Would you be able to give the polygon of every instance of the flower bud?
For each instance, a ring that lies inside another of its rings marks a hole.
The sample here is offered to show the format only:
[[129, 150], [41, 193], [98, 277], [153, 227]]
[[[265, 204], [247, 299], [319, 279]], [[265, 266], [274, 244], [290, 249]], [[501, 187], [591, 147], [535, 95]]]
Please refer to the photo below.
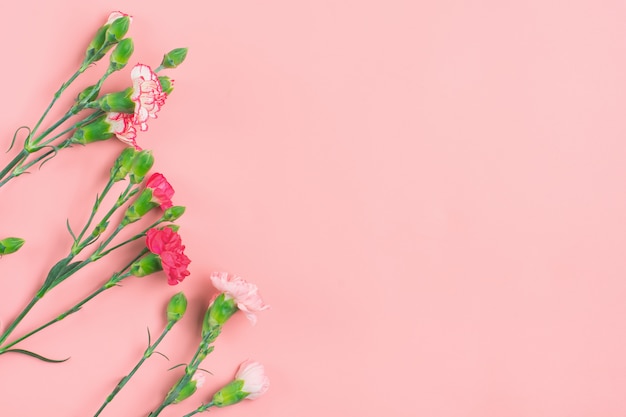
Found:
[[223, 326], [227, 321], [231, 317], [237, 312], [238, 308], [234, 299], [227, 297], [225, 293], [220, 293], [213, 301], [206, 312], [203, 324], [202, 332], [203, 336], [212, 329]]
[[143, 277], [162, 270], [162, 264], [159, 256], [151, 253], [133, 263], [130, 268], [130, 273], [134, 276], [139, 277]]
[[17, 251], [22, 247], [25, 242], [24, 239], [14, 237], [11, 237], [0, 240], [0, 255], [5, 255], [13, 253]]
[[159, 76], [158, 78], [163, 92], [167, 95], [169, 96], [173, 90], [174, 80], [173, 81], [170, 77], [164, 76]]
[[167, 308], [167, 320], [173, 322], [177, 321], [181, 319], [185, 313], [187, 308], [187, 300], [183, 292], [179, 292], [172, 297], [169, 302]]
[[125, 226], [138, 220], [141, 218], [152, 209], [158, 206], [157, 204], [152, 201], [152, 190], [146, 187], [137, 199], [127, 210], [121, 223], [122, 226]]
[[184, 213], [186, 209], [184, 206], [174, 206], [165, 210], [165, 211], [162, 218], [164, 221], [174, 221], [180, 218]]
[[111, 54], [110, 59], [110, 63], [109, 67], [111, 71], [116, 71], [121, 69], [125, 67], [133, 53], [134, 49], [134, 45], [131, 38], [125, 38], [118, 43], [116, 47]]
[[181, 64], [185, 59], [187, 54], [188, 48], [177, 48], [164, 55], [161, 66], [165, 68], [175, 68]]
[[154, 158], [151, 151], [139, 151], [135, 157], [131, 168], [130, 175], [130, 180], [132, 184], [138, 184], [142, 182], [145, 176], [154, 164]]
[[122, 180], [127, 176], [131, 169], [135, 157], [138, 152], [132, 148], [125, 148], [120, 155], [116, 160], [113, 167], [112, 167], [110, 176], [115, 183]]
[[81, 92], [79, 94], [76, 100], [78, 104], [79, 103], [87, 103], [94, 100], [94, 98], [98, 95], [100, 90], [97, 85], [93, 85], [86, 88]]
[[130, 16], [126, 15], [122, 15], [121, 17], [117, 17], [108, 27], [106, 31], [106, 42], [112, 43], [116, 43], [120, 41], [125, 36], [128, 31], [130, 26], [131, 20]]
[[82, 68], [87, 68], [87, 64], [97, 61], [103, 57], [106, 51], [102, 50], [105, 43], [107, 29], [109, 25], [106, 25], [99, 28], [95, 35], [93, 39], [87, 47], [85, 59]]
[[111, 132], [111, 125], [106, 119], [106, 115], [103, 115], [86, 125], [80, 127], [75, 130], [71, 138], [72, 143], [80, 144], [84, 145], [93, 142], [107, 140], [115, 135]]
[[97, 107], [106, 112], [133, 113], [135, 109], [135, 102], [131, 98], [134, 89], [131, 87], [121, 92], [110, 93], [103, 96], [97, 101]]

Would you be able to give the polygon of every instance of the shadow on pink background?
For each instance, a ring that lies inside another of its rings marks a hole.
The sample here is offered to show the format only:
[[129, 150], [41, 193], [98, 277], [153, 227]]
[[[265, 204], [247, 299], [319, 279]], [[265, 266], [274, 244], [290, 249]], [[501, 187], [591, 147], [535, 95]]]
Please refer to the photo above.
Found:
[[[177, 88], [140, 143], [155, 152], [155, 171], [164, 172], [176, 190], [176, 203], [189, 207], [180, 224], [193, 274], [179, 287], [167, 287], [163, 274], [130, 281], [87, 305], [84, 310], [26, 342], [23, 347], [53, 357], [72, 357], [66, 364], [52, 365], [9, 354], [0, 357], [0, 416], [90, 416], [140, 356], [147, 343], [146, 326], [156, 335], [165, 323], [163, 311], [170, 296], [181, 289], [191, 299], [188, 314], [159, 350], [171, 359], [153, 356], [102, 416], [148, 416], [181, 373], [165, 370], [186, 360], [196, 348], [202, 310], [214, 292], [207, 277], [214, 269], [234, 272], [255, 283], [272, 309], [261, 314], [255, 328], [239, 315], [231, 321], [204, 365], [214, 376], [191, 398], [161, 415], [179, 417], [210, 398], [211, 392], [230, 379], [241, 360], [255, 359], [265, 364], [273, 385], [265, 398], [210, 412], [218, 416], [316, 417], [323, 416], [534, 417], [626, 416], [626, 280], [626, 125], [626, 6], [620, 1], [296, 1], [160, 2], [13, 1], [0, 26], [3, 62], [1, 130], [6, 147], [15, 129], [36, 120], [61, 82], [75, 70], [93, 33], [111, 11], [120, 9], [135, 16], [130, 34], [135, 41], [135, 60], [156, 67], [165, 51], [188, 45], [189, 59], [172, 73]], [[122, 143], [109, 141], [67, 151], [35, 174], [23, 177], [1, 189], [0, 224], [2, 235], [20, 235], [28, 240], [21, 252], [0, 259], [0, 320], [6, 324], [31, 297], [52, 264], [65, 255], [71, 243], [64, 221], [82, 225]], [[107, 278], [119, 263], [106, 261], [57, 288], [21, 327], [24, 331], [67, 308]], [[111, 92], [127, 85], [128, 70], [111, 78], [106, 88]]]

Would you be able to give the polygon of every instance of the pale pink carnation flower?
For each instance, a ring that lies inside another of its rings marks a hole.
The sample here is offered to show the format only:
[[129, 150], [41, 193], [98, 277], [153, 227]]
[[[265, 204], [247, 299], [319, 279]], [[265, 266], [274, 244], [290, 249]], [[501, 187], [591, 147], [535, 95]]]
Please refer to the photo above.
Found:
[[225, 294], [227, 298], [234, 299], [239, 309], [244, 312], [253, 325], [255, 324], [257, 319], [255, 313], [270, 308], [262, 300], [258, 293], [258, 289], [256, 285], [249, 283], [240, 277], [223, 272], [218, 273], [214, 272], [210, 277], [214, 287]]
[[200, 371], [196, 371], [192, 377], [192, 380], [196, 382], [196, 388], [201, 388], [204, 384], [206, 379], [204, 373]]
[[112, 23], [116, 20], [123, 17], [128, 16], [129, 16], [132, 22], [132, 17], [127, 14], [124, 13], [119, 11], [115, 11], [111, 12], [106, 23], [107, 25]]
[[244, 384], [240, 391], [250, 394], [245, 398], [252, 400], [259, 398], [261, 396], [269, 389], [270, 383], [269, 379], [265, 373], [263, 365], [257, 362], [247, 360], [241, 364], [235, 378], [237, 380], [243, 380]]
[[132, 146], [138, 150], [142, 149], [137, 145], [136, 140], [137, 133], [133, 123], [133, 115], [125, 113], [109, 112], [106, 117], [107, 122], [110, 124], [112, 133], [121, 141]]
[[137, 64], [131, 71], [131, 77], [133, 84], [133, 92], [130, 99], [135, 102], [134, 119], [134, 123], [140, 125], [141, 131], [145, 131], [148, 127], [146, 122], [150, 118], [157, 118], [156, 114], [164, 104], [167, 94], [163, 92], [157, 75], [153, 72], [149, 66], [141, 64]]

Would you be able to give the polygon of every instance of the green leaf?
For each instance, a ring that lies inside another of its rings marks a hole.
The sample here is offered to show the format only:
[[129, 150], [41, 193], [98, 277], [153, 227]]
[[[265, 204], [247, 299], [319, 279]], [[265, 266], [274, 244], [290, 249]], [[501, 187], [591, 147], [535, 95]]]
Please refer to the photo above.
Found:
[[77, 239], [71, 228], [69, 221], [69, 219], [66, 219], [66, 225], [68, 230], [74, 241], [75, 242], [77, 242]]
[[54, 363], [61, 363], [66, 361], [70, 359], [69, 357], [65, 359], [60, 360], [56, 360], [48, 358], [45, 357], [29, 351], [21, 349], [10, 349], [3, 352], [1, 353], [7, 353], [11, 352], [16, 353], [27, 355], [45, 362]]

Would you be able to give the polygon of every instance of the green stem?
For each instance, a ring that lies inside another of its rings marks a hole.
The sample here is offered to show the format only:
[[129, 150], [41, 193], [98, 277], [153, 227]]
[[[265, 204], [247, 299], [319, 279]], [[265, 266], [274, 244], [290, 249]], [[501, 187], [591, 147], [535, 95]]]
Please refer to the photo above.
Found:
[[200, 364], [205, 358], [211, 350], [209, 346], [217, 337], [220, 331], [220, 327], [210, 328], [203, 337], [199, 346], [190, 362], [185, 369], [185, 374], [176, 384], [161, 403], [157, 409], [150, 413], [148, 417], [157, 417], [165, 408], [173, 403], [179, 395], [181, 390], [188, 384], [197, 370]]
[[[37, 130], [53, 106], [62, 94], [69, 86], [82, 72], [79, 68], [72, 76], [71, 76], [69, 80], [64, 83], [54, 95], [52, 100], [36, 124], [31, 133], [31, 136], [34, 136]], [[33, 142], [36, 144], [37, 141]]]
[[102, 256], [102, 257], [117, 249], [142, 237], [146, 236], [147, 231], [157, 226], [163, 222], [163, 221], [164, 220], [160, 219], [159, 220], [153, 223], [153, 224], [146, 228], [141, 232], [111, 248], [99, 254]]
[[[144, 249], [132, 260], [117, 273], [112, 276], [105, 284], [72, 307], [54, 319], [44, 324], [32, 331], [4, 346], [0, 350], [0, 354], [16, 344], [28, 338], [55, 323], [62, 320], [69, 315], [79, 311], [82, 306], [95, 297], [107, 289], [111, 288], [116, 285], [124, 279], [132, 275], [130, 272], [124, 273], [122, 272], [129, 269], [133, 263], [140, 259], [147, 251]], [[21, 317], [25, 316], [29, 309], [28, 307], [24, 311]]]
[[76, 239], [76, 242], [80, 242], [84, 236], [92, 222], [103, 200], [106, 196], [112, 187], [114, 183], [113, 179], [110, 177], [103, 191], [99, 195], [94, 204], [90, 215], [88, 220]]
[[8, 337], [15, 329], [23, 319], [34, 306], [40, 299], [41, 297], [35, 296], [12, 323], [10, 324], [0, 337], [0, 347]]
[[[0, 172], [0, 179], [4, 178], [14, 167], [22, 162], [28, 157], [29, 153], [24, 149], [23, 148], [13, 160], [9, 162], [5, 168], [1, 171]], [[0, 186], [2, 185], [1, 183]]]
[[129, 374], [123, 377], [106, 399], [93, 417], [98, 417], [104, 409], [115, 397], [134, 375], [147, 359], [153, 354], [155, 350], [167, 334], [172, 328], [177, 321], [168, 321], [167, 325], [157, 340], [146, 348], [142, 357], [130, 372]]
[[196, 414], [207, 411], [208, 409], [214, 405], [212, 402], [211, 402], [197, 408], [197, 409], [183, 416], [184, 417], [190, 417]]

